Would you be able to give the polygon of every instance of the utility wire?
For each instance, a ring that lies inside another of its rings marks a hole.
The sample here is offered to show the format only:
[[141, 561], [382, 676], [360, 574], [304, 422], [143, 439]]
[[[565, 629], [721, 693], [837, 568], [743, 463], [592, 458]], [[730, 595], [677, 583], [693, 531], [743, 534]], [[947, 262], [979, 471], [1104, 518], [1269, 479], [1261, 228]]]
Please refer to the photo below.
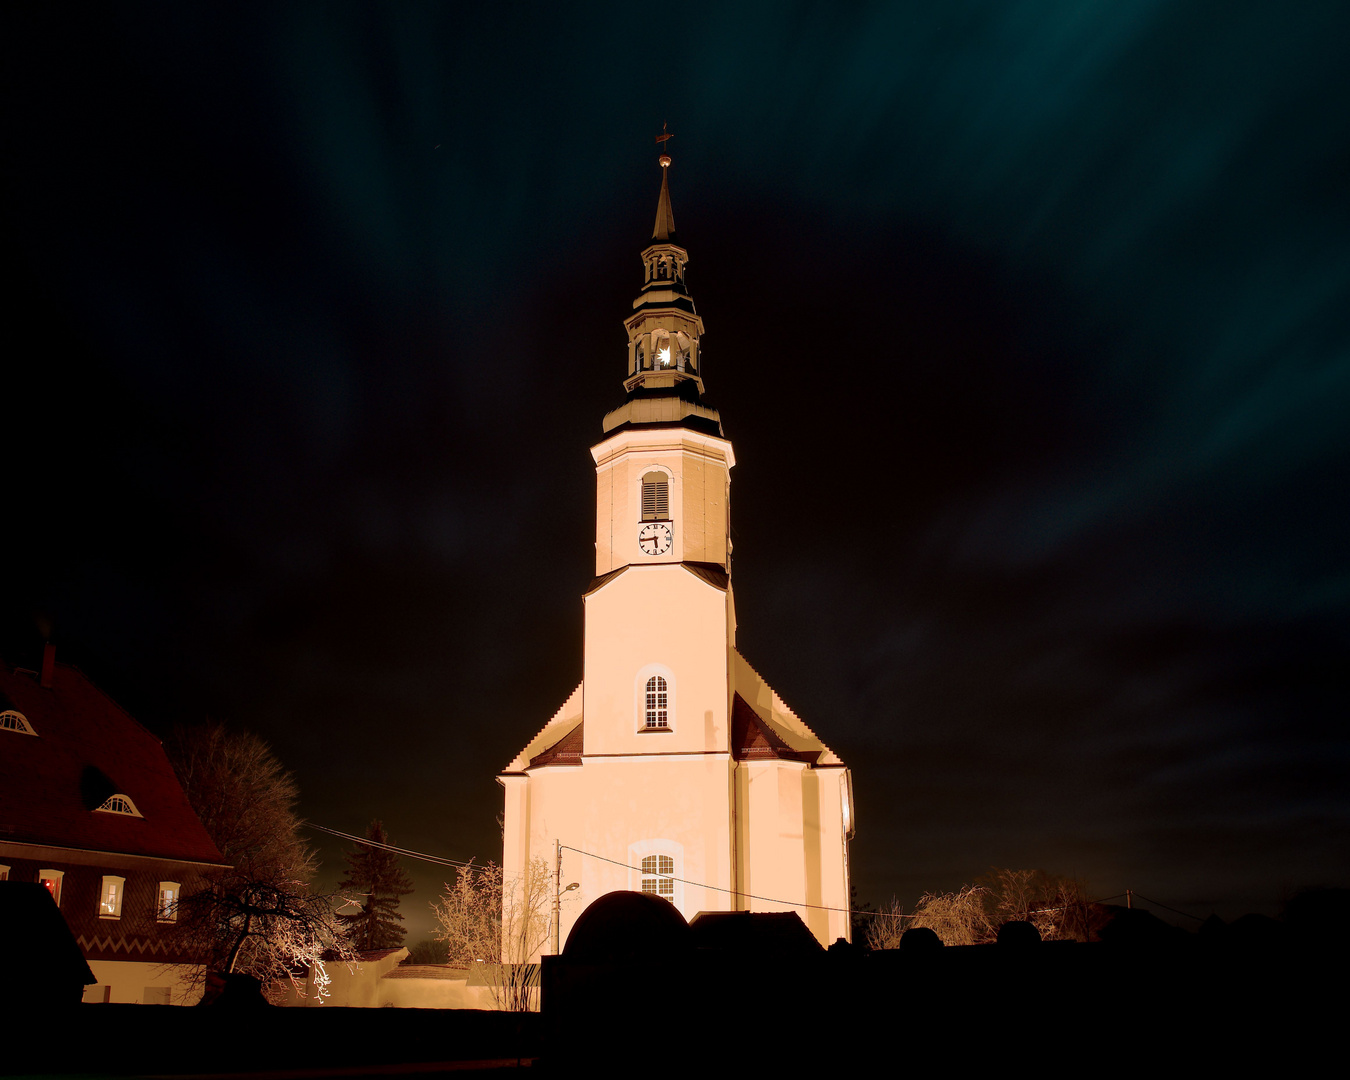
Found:
[[[675, 881], [714, 891], [718, 891], [763, 902], [781, 904], [787, 906], [837, 912], [849, 914], [849, 909], [765, 897], [677, 877], [672, 875], [651, 873], [650, 875], [666, 880]], [[568, 850], [634, 871], [640, 874], [647, 873], [640, 868], [590, 852], [567, 845], [560, 845], [564, 850]], [[914, 916], [892, 915], [898, 918], [911, 918]]]
[[1133, 892], [1133, 896], [1168, 911], [1200, 922], [1204, 922], [1203, 918], [1171, 907], [1143, 896], [1137, 892]]
[[306, 821], [301, 821], [302, 826], [372, 848], [377, 848], [410, 858], [419, 860], [437, 865], [467, 869], [472, 866], [472, 861], [455, 860], [431, 855], [374, 841]]

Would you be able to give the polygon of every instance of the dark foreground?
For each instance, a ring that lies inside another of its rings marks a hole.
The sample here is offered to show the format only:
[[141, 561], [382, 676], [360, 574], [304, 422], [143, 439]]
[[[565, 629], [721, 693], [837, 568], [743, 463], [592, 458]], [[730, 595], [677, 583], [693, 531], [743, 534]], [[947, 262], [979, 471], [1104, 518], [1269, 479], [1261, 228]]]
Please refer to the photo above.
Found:
[[[4, 1022], [13, 1037], [23, 1028], [29, 1034], [11, 1038], [0, 1062], [0, 1074], [20, 1075], [145, 1076], [353, 1077], [383, 1075], [432, 1075], [530, 1067], [543, 1051], [542, 1020], [538, 1014], [443, 1010], [322, 1008], [233, 1010], [113, 1004], [80, 1005], [30, 1018], [12, 1014]], [[39, 1037], [39, 1032], [51, 1030], [58, 1025], [50, 1037]]]
[[1290, 1071], [1313, 1069], [1339, 1041], [1345, 1012], [1344, 950], [1112, 949], [1096, 946], [1046, 946], [1027, 953], [980, 946], [909, 958], [898, 953], [829, 955], [813, 963], [782, 964], [747, 958], [621, 966], [546, 966], [546, 1014], [400, 1009], [248, 1009], [76, 1005], [26, 1018], [21, 1010], [6, 1015], [0, 1073], [158, 1076], [341, 1077], [462, 1074], [520, 1068], [555, 1075], [761, 1075], [885, 1076], [922, 1071], [962, 1076], [1006, 1070], [1099, 1075]]

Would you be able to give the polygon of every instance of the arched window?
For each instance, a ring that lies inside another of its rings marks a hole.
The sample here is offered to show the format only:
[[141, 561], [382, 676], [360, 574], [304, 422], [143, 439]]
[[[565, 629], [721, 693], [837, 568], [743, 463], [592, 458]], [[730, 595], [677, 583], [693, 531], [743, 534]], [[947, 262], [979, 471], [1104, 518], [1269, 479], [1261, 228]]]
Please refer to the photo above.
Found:
[[641, 860], [641, 892], [657, 895], [673, 903], [675, 892], [673, 876], [675, 868], [673, 857], [666, 855], [648, 855]]
[[642, 521], [659, 521], [670, 520], [669, 509], [669, 488], [667, 474], [655, 471], [645, 474], [642, 481]]
[[96, 808], [96, 812], [104, 812], [139, 817], [143, 817], [128, 796], [119, 793], [111, 796]]
[[14, 710], [6, 710], [0, 712], [0, 730], [6, 730], [35, 736], [35, 731], [22, 714]]
[[669, 699], [667, 682], [662, 676], [652, 676], [646, 682], [645, 729], [669, 729], [669, 714], [668, 707]]

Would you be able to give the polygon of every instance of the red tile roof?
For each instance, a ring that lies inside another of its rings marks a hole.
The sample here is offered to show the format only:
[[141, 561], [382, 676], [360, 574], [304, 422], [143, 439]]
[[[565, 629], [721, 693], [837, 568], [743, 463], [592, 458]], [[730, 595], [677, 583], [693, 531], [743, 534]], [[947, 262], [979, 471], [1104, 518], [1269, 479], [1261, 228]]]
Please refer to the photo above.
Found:
[[549, 765], [581, 765], [583, 742], [583, 724], [579, 724], [554, 744], [530, 760], [529, 767]]
[[[54, 846], [223, 865], [223, 859], [190, 806], [159, 741], [73, 666], [57, 663], [54, 668], [51, 688], [43, 688], [34, 674], [0, 664], [0, 708], [17, 710], [27, 719], [36, 735], [0, 730], [0, 841]], [[113, 793], [128, 796], [142, 817], [94, 810]]]
[[732, 720], [732, 753], [736, 760], [755, 760], [786, 759], [799, 761], [814, 765], [821, 755], [821, 751], [797, 751], [792, 749], [755, 711], [740, 694], [734, 694]]

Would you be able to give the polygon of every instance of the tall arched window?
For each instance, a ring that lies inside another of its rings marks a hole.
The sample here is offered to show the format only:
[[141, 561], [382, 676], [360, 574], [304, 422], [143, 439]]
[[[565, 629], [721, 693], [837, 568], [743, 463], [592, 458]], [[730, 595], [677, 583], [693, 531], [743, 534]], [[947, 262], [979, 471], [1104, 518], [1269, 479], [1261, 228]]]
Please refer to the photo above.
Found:
[[665, 729], [669, 727], [668, 696], [668, 688], [666, 680], [660, 676], [652, 676], [646, 682], [645, 728], [650, 729]]
[[645, 474], [642, 481], [642, 521], [669, 520], [669, 502], [668, 479], [665, 473], [655, 471]]

